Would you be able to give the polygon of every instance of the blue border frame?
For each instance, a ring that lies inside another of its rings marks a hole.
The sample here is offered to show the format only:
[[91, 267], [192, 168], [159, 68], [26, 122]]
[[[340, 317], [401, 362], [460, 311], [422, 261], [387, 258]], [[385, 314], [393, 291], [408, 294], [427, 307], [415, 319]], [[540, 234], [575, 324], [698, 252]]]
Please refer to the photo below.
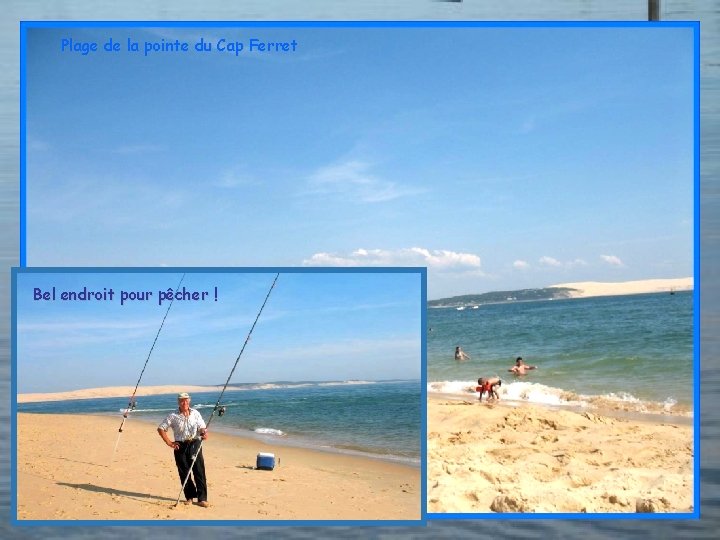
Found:
[[[636, 28], [641, 29], [688, 28], [693, 30], [694, 59], [694, 296], [694, 423], [694, 504], [692, 513], [654, 514], [571, 514], [567, 513], [547, 514], [425, 514], [426, 478], [423, 479], [423, 517], [429, 519], [620, 519], [700, 519], [700, 229], [700, 23], [695, 21], [451, 21], [192, 21], [20, 21], [20, 267], [27, 267], [26, 224], [26, 71], [25, 67], [27, 30], [33, 28], [273, 28], [562, 28]], [[426, 394], [424, 393], [423, 426], [426, 422]], [[423, 274], [423, 296], [426, 301], [426, 274]], [[13, 306], [14, 302], [16, 268], [13, 272]], [[426, 367], [426, 351], [423, 349], [423, 366]], [[13, 340], [15, 329], [15, 313], [13, 308]], [[426, 460], [422, 460], [423, 476], [425, 476]], [[17, 392], [13, 378], [12, 397]], [[426, 386], [426, 370], [421, 375]], [[423, 328], [423, 344], [426, 340], [425, 328]], [[426, 455], [426, 439], [422, 451]], [[13, 362], [16, 354], [13, 341]], [[423, 322], [425, 325], [425, 310], [423, 310]], [[297, 525], [303, 522], [290, 522]]]
[[22, 268], [26, 266], [26, 160], [26, 120], [27, 116], [26, 105], [26, 62], [27, 58], [26, 51], [26, 32], [21, 22], [20, 35], [20, 85], [19, 89], [20, 95], [20, 134], [19, 149], [20, 153], [19, 168], [20, 177], [19, 186], [19, 264]]
[[420, 518], [416, 520], [180, 520], [174, 521], [156, 520], [19, 520], [17, 516], [17, 307], [17, 280], [19, 274], [122, 273], [149, 274], [210, 273], [295, 274], [326, 274], [391, 273], [416, 274], [420, 275], [421, 373], [420, 383], [421, 395], [420, 456], [425, 456], [427, 443], [427, 404], [426, 353], [427, 269], [423, 267], [213, 267], [161, 267], [110, 267], [78, 268], [42, 267], [12, 267], [11, 279], [11, 371], [10, 414], [11, 426], [10, 523], [14, 526], [30, 527], [37, 526], [162, 526], [273, 526], [279, 525], [304, 526], [426, 526], [427, 472], [425, 459], [421, 459], [420, 474]]
[[700, 469], [701, 457], [700, 424], [701, 412], [700, 401], [701, 323], [701, 294], [701, 247], [701, 227], [700, 182], [701, 178], [700, 157], [700, 22], [687, 23], [693, 28], [694, 74], [694, 196], [694, 284], [693, 297], [694, 301], [693, 310], [694, 345], [693, 349], [694, 369], [694, 422], [693, 426], [694, 440], [694, 473], [693, 477], [694, 495], [693, 517], [700, 519]]

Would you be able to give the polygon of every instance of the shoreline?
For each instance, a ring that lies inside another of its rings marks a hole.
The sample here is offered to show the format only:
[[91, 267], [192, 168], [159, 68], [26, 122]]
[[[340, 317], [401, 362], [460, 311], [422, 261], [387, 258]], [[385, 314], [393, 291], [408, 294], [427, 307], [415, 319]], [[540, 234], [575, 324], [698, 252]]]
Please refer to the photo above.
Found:
[[[692, 410], [685, 414], [650, 410], [640, 411], [621, 407], [622, 403], [615, 407], [609, 406], [585, 406], [574, 404], [561, 404], [541, 403], [500, 397], [501, 399], [492, 403], [497, 406], [513, 408], [530, 407], [536, 407], [542, 410], [553, 411], [567, 411], [580, 414], [589, 413], [615, 418], [652, 424], [661, 423], [670, 423], [678, 425], [693, 426], [694, 416]], [[439, 392], [428, 392], [428, 400], [441, 400], [457, 402], [468, 401], [479, 402], [476, 394], [463, 395]]]
[[[180, 488], [171, 450], [162, 443], [152, 422], [127, 423], [120, 437], [116, 419], [110, 416], [18, 413], [17, 461], [18, 520], [82, 519], [97, 520], [195, 519], [200, 520], [298, 520], [302, 519], [323, 520], [420, 520], [420, 467], [359, 456], [279, 445], [212, 430], [203, 447], [208, 478], [210, 509], [181, 505], [171, 509]], [[254, 468], [257, 452], [273, 452], [278, 463], [273, 471], [259, 471]], [[78, 431], [92, 433], [92, 437], [66, 437]], [[119, 439], [118, 450], [112, 450]]]
[[[344, 443], [342, 438], [338, 439], [329, 434], [323, 439], [319, 439], [311, 433], [294, 432], [275, 435], [254, 431], [250, 428], [233, 425], [216, 421], [212, 427], [217, 432], [229, 436], [255, 441], [259, 444], [267, 444], [337, 455], [345, 455], [397, 464], [417, 469], [421, 467], [423, 457], [418, 454], [419, 442], [412, 444], [409, 451], [403, 447], [394, 447], [391, 442], [386, 441], [387, 445], [369, 445]], [[62, 402], [87, 399], [115, 399], [126, 397], [127, 387], [100, 387], [65, 392], [34, 394], [18, 394], [16, 411], [20, 414], [34, 414], [85, 415], [100, 418], [111, 418], [116, 420], [119, 426], [126, 405], [106, 410], [85, 411], [80, 404], [73, 405], [66, 411]], [[164, 385], [145, 387], [143, 392], [138, 391], [137, 396], [172, 396], [178, 392], [188, 390], [194, 397], [196, 393], [220, 391], [221, 387], [207, 386], [194, 386]], [[173, 407], [171, 405], [166, 408], [147, 410], [141, 408], [128, 414], [128, 419], [157, 425]], [[200, 414], [207, 415], [208, 405], [198, 404]], [[228, 387], [227, 392], [250, 391], [246, 388]], [[35, 403], [60, 403], [60, 405], [32, 407]]]
[[611, 416], [595, 411], [576, 411], [550, 408], [537, 404], [479, 403], [477, 399], [450, 399], [432, 395], [428, 400], [428, 513], [606, 513], [691, 512], [693, 505], [693, 427], [662, 420], [655, 422]]
[[[134, 387], [128, 386], [116, 386], [112, 387], [99, 387], [57, 392], [31, 393], [17, 393], [17, 403], [31, 403], [47, 401], [58, 401], [82, 399], [125, 398], [132, 396]], [[177, 394], [181, 392], [213, 392], [222, 390], [222, 385], [156, 385], [139, 387], [135, 396], [140, 397], [145, 396]], [[227, 391], [235, 391], [234, 387], [228, 387]]]
[[[304, 450], [332, 455], [349, 456], [395, 464], [419, 470], [421, 463], [420, 458], [413, 458], [391, 453], [384, 454], [367, 451], [360, 449], [342, 448], [331, 446], [313, 446], [312, 441], [297, 437], [282, 437], [274, 438], [250, 431], [246, 433], [237, 428], [232, 428], [212, 426], [214, 433], [233, 438], [237, 437], [247, 442], [253, 441], [257, 443], [285, 448]], [[147, 417], [136, 417], [132, 420], [157, 427], [157, 422]], [[87, 413], [88, 416], [107, 417], [115, 418], [111, 415]]]
[[[588, 411], [606, 415], [627, 417], [668, 419], [675, 418], [682, 422], [691, 422], [694, 417], [694, 403], [690, 401], [676, 401], [670, 406], [664, 401], [645, 399], [627, 400], [614, 398], [610, 395], [589, 395], [566, 391], [556, 387], [548, 387], [542, 383], [531, 381], [510, 381], [503, 379], [503, 387], [500, 391], [500, 400], [497, 404], [508, 404], [512, 406], [532, 405], [538, 407], [555, 408], [580, 412]], [[477, 393], [469, 391], [459, 391], [458, 387], [461, 383], [465, 389], [477, 386], [471, 381], [433, 381], [428, 383], [428, 399], [437, 398], [453, 400], [477, 400]], [[559, 397], [559, 402], [541, 401], [511, 396], [506, 393], [514, 382], [521, 382], [543, 386], [555, 391], [548, 394], [548, 397]], [[446, 384], [451, 388], [443, 388]]]
[[362, 449], [344, 448], [327, 445], [319, 446], [313, 446], [312, 442], [299, 441], [295, 438], [282, 439], [276, 440], [265, 439], [258, 435], [251, 432], [247, 434], [237, 433], [233, 430], [220, 428], [216, 428], [218, 433], [232, 437], [237, 437], [256, 441], [260, 444], [270, 444], [285, 448], [293, 448], [334, 455], [349, 456], [391, 463], [415, 469], [421, 468], [421, 457], [413, 457], [390, 453], [383, 453], [368, 451]]

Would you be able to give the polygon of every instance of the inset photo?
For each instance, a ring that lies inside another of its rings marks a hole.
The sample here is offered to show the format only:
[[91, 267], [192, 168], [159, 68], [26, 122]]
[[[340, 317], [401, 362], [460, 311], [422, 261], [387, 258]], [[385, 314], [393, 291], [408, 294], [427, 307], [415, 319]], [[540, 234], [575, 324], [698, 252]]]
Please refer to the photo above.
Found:
[[80, 520], [88, 524], [219, 521], [256, 522], [423, 522], [424, 380], [425, 270], [420, 268], [364, 269], [22, 269], [13, 270], [13, 508], [15, 522], [35, 524]]
[[629, 517], [657, 514], [692, 514], [695, 508], [697, 430], [693, 429], [696, 395], [694, 349], [696, 335], [693, 278], [616, 283], [569, 283], [529, 290], [505, 291], [430, 300], [428, 312], [428, 512], [432, 515], [473, 514], [504, 517], [521, 514], [579, 517], [588, 514]]

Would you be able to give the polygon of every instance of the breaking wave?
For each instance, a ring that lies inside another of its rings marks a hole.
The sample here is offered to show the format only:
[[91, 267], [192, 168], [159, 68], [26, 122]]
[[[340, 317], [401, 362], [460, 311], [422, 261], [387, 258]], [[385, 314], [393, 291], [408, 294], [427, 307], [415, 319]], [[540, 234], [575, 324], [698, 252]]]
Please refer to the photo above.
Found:
[[[564, 406], [599, 409], [607, 409], [621, 411], [641, 413], [668, 414], [691, 417], [693, 414], [691, 409], [686, 406], [679, 405], [676, 399], [669, 397], [659, 402], [642, 400], [627, 392], [611, 392], [600, 395], [586, 395], [576, 393], [559, 388], [531, 382], [516, 381], [514, 382], [504, 382], [497, 390], [501, 399], [511, 402], [523, 402], [554, 406]], [[475, 391], [477, 384], [473, 381], [455, 381], [431, 381], [427, 386], [428, 394], [445, 394], [477, 399], [479, 394]]]

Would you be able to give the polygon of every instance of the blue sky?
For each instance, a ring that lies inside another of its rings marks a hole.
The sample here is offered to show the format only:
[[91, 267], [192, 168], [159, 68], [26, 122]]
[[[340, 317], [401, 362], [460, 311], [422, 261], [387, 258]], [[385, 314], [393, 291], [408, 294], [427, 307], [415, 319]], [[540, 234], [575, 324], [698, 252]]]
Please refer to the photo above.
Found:
[[[319, 272], [309, 269], [294, 274], [282, 272], [230, 382], [421, 379], [421, 277], [419, 272]], [[61, 391], [102, 386], [135, 386], [168, 307], [157, 302], [159, 290], [176, 289], [183, 273], [151, 273], [46, 272], [17, 274], [17, 392]], [[144, 374], [141, 385], [182, 384], [224, 384], [275, 276], [267, 273], [188, 272], [181, 284], [189, 290], [210, 292], [206, 301], [175, 301], [168, 314]], [[85, 287], [90, 291], [114, 290], [113, 301], [60, 301], [61, 291], [82, 291]], [[154, 292], [150, 300], [120, 303], [120, 291]], [[55, 286], [56, 301], [35, 300], [34, 291], [51, 292]]]
[[[693, 275], [693, 80], [692, 31], [687, 28], [558, 28], [485, 27], [479, 28], [178, 28], [30, 29], [27, 41], [27, 258], [28, 266], [265, 266], [428, 266], [428, 298], [589, 280], [606, 281], [683, 277]], [[298, 42], [295, 53], [128, 53], [81, 53], [60, 51], [62, 38], [103, 44], [110, 36], [124, 45], [128, 37], [140, 43], [207, 40]]]

